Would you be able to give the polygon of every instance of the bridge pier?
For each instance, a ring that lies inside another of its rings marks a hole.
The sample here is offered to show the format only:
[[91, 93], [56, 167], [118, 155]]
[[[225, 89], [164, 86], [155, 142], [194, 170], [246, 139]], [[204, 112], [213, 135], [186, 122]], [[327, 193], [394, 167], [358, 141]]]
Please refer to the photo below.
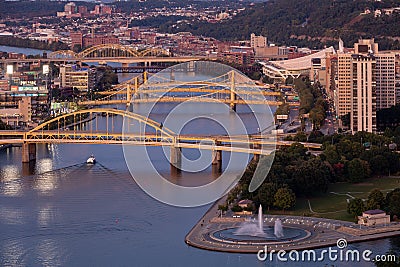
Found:
[[35, 171], [35, 163], [36, 162], [32, 161], [27, 163], [22, 163], [22, 174], [25, 176], [33, 175]]
[[[252, 160], [255, 161], [259, 161], [260, 157], [260, 154], [253, 154], [253, 156]], [[261, 149], [261, 145], [259, 144], [254, 144], [253, 146], [252, 144], [252, 149]]]
[[181, 169], [182, 157], [182, 155], [181, 148], [173, 146], [171, 146], [170, 149], [170, 162], [171, 166], [175, 167], [176, 168]]
[[28, 163], [36, 160], [36, 144], [34, 143], [28, 143], [24, 142], [22, 145], [22, 163]]
[[[222, 163], [222, 151], [220, 150], [213, 150], [212, 153], [212, 165], [217, 165]], [[221, 142], [215, 142], [216, 147], [217, 146], [221, 145]]]
[[121, 63], [122, 68], [128, 68], [129, 67], [129, 63]]

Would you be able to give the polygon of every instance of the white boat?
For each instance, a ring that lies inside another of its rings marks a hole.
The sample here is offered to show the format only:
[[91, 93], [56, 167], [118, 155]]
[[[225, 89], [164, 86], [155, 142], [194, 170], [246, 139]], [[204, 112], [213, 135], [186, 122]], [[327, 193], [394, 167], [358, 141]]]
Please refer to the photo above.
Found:
[[94, 155], [92, 155], [87, 159], [86, 163], [89, 164], [95, 164], [96, 163], [96, 159], [95, 159]]

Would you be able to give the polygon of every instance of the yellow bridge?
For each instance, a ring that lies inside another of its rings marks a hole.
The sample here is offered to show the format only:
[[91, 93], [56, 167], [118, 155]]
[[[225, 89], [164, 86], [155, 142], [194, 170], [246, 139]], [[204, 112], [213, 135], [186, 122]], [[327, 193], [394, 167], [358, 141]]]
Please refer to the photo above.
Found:
[[[153, 76], [149, 81], [147, 72], [144, 72], [142, 77], [135, 77], [123, 83], [116, 86], [109, 91], [99, 92], [96, 94], [103, 97], [93, 100], [88, 100], [79, 102], [80, 105], [87, 105], [94, 106], [116, 104], [146, 103], [163, 102], [183, 102], [187, 101], [208, 103], [213, 102], [221, 102], [229, 105], [234, 111], [237, 104], [278, 106], [283, 104], [281, 93], [272, 90], [265, 86], [256, 85], [241, 77], [243, 75], [233, 70], [218, 77], [203, 81], [179, 81], [175, 80], [175, 72], [167, 69]], [[298, 105], [298, 103], [289, 103], [289, 105]]]
[[[222, 151], [245, 153], [257, 155], [268, 155], [275, 151], [277, 146], [289, 146], [294, 142], [278, 141], [271, 135], [259, 135], [251, 136], [247, 135], [235, 136], [200, 136], [178, 135], [161, 124], [144, 116], [130, 112], [112, 109], [96, 108], [98, 109], [83, 110], [59, 116], [47, 121], [28, 131], [0, 131], [0, 144], [10, 144], [21, 143], [23, 148], [22, 162], [30, 162], [36, 158], [36, 144], [41, 143], [60, 144], [64, 143], [87, 144], [106, 144], [152, 146], [169, 146], [171, 150], [171, 164], [178, 164], [180, 160], [181, 148], [213, 150], [213, 163], [218, 163], [222, 158]], [[322, 144], [304, 143], [307, 148], [320, 149]]]

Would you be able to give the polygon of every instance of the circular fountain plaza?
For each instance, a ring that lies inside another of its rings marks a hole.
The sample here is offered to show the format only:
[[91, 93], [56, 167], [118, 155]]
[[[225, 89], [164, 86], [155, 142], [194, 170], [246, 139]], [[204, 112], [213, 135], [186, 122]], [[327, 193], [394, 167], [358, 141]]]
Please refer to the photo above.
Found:
[[[386, 226], [372, 227], [361, 226], [350, 222], [321, 218], [284, 215], [262, 215], [261, 207], [256, 217], [244, 218], [240, 218], [228, 216], [222, 217], [218, 216], [219, 212], [217, 207], [220, 203], [216, 202], [190, 231], [185, 238], [185, 241], [188, 245], [207, 250], [237, 253], [257, 253], [261, 250], [265, 251], [296, 250], [301, 250], [313, 248], [320, 248], [332, 246], [337, 246], [339, 240], [345, 239], [349, 243], [360, 242], [377, 239], [400, 235], [400, 224], [394, 223]], [[221, 198], [221, 204], [225, 200]]]
[[242, 244], [267, 245], [280, 244], [297, 241], [305, 239], [311, 235], [311, 232], [307, 230], [291, 226], [283, 226], [280, 218], [270, 218], [270, 220], [264, 218], [261, 205], [260, 205], [258, 213], [258, 218], [247, 219], [239, 224], [238, 226], [220, 229], [210, 232], [209, 237], [215, 241], [224, 243], [237, 244]]

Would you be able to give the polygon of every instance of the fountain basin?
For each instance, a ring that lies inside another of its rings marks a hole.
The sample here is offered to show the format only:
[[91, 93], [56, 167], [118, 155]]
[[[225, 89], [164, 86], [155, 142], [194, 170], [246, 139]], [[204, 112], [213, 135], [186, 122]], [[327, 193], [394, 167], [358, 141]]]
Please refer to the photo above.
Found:
[[270, 227], [266, 226], [268, 227], [263, 227], [264, 235], [241, 235], [237, 233], [238, 228], [234, 227], [216, 231], [210, 234], [210, 237], [215, 240], [226, 243], [234, 243], [238, 244], [242, 243], [247, 244], [271, 244], [284, 243], [301, 240], [307, 238], [312, 234], [308, 231], [303, 229], [291, 227], [283, 226], [283, 230], [284, 236], [279, 238], [275, 236], [274, 231], [274, 227]]

